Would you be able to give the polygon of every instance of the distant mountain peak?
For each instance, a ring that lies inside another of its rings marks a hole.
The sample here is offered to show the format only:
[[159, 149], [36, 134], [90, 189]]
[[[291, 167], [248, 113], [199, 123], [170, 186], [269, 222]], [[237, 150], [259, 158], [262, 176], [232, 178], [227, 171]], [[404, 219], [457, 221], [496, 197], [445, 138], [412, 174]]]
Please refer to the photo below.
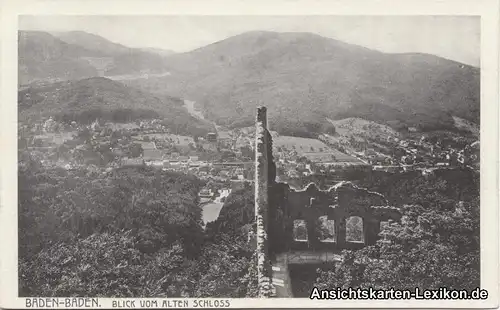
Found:
[[158, 83], [162, 87], [160, 91], [197, 101], [204, 109], [206, 117], [222, 125], [233, 127], [245, 127], [252, 123], [255, 105], [262, 103], [267, 105], [275, 127], [281, 134], [305, 134], [323, 132], [331, 124], [325, 119], [361, 118], [400, 129], [417, 126], [424, 130], [455, 127], [451, 114], [473, 122], [479, 122], [479, 69], [429, 54], [414, 53], [402, 54], [389, 54], [308, 32], [290, 32], [252, 31], [242, 33], [186, 53], [176, 54], [168, 58], [168, 65], [173, 70], [167, 81]]
[[70, 44], [74, 44], [90, 49], [102, 52], [108, 54], [125, 53], [129, 52], [130, 48], [118, 43], [113, 42], [99, 35], [78, 30], [74, 31], [62, 32], [57, 32], [53, 34], [58, 37], [58, 38]]
[[142, 74], [143, 72], [162, 73], [168, 71], [164, 62], [164, 57], [157, 54], [127, 47], [110, 41], [98, 35], [83, 31], [55, 32], [51, 33], [39, 31], [19, 31], [19, 84], [27, 84], [37, 81], [44, 81], [71, 80], [103, 75], [109, 76]]

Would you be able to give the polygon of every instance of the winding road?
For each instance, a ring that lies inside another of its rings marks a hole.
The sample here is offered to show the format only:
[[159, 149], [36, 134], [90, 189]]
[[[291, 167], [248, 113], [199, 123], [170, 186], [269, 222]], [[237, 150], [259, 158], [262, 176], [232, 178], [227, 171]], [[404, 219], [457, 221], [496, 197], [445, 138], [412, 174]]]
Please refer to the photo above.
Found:
[[196, 102], [188, 100], [184, 100], [184, 106], [191, 115], [197, 118], [202, 120], [206, 120], [202, 112], [198, 110], [196, 110], [195, 105], [194, 107], [195, 103]]

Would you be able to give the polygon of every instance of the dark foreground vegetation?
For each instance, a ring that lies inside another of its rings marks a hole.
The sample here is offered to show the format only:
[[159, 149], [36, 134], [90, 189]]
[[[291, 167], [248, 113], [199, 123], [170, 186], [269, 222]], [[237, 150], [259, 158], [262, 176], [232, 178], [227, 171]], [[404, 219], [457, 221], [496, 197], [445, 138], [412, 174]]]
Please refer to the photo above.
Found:
[[202, 185], [195, 177], [146, 169], [131, 168], [104, 173], [99, 171], [51, 169], [41, 168], [34, 160], [19, 164], [19, 296], [76, 296], [131, 297], [241, 297], [253, 296], [256, 277], [253, 268], [252, 252], [247, 243], [246, 234], [229, 234], [212, 230], [209, 237], [202, 229], [201, 211], [198, 205], [198, 193]]
[[327, 290], [334, 288], [371, 288], [388, 290], [392, 288], [413, 290], [417, 288], [424, 289], [438, 289], [443, 287], [460, 290], [472, 290], [480, 286], [479, 206], [477, 202], [462, 204], [456, 211], [442, 211], [426, 209], [420, 206], [408, 205], [403, 208], [403, 217], [401, 223], [393, 223], [380, 232], [385, 236], [374, 245], [355, 251], [343, 251], [344, 261], [335, 266], [326, 264], [319, 266], [294, 266], [290, 268], [293, 292], [296, 297], [310, 297], [312, 287]]
[[315, 283], [318, 288], [323, 289], [334, 287], [342, 287], [387, 289], [394, 288], [412, 290], [417, 287], [421, 289], [438, 289], [443, 286], [452, 289], [464, 289], [471, 290], [480, 286], [479, 204], [476, 202], [463, 204], [455, 211], [445, 211], [425, 209], [419, 206], [405, 206], [401, 224], [394, 223], [381, 232], [385, 235], [385, 240], [380, 240], [376, 245], [364, 248], [355, 252], [346, 252], [344, 261], [335, 268], [318, 271], [319, 275]]
[[[390, 203], [401, 207], [403, 215], [401, 223], [393, 223], [385, 227], [381, 232], [381, 240], [375, 245], [356, 251], [344, 251], [345, 259], [343, 263], [338, 265], [325, 265], [312, 269], [308, 266], [290, 266], [294, 295], [308, 297], [313, 286], [324, 289], [340, 287], [372, 287], [382, 289], [398, 288], [402, 289], [447, 287], [451, 289], [474, 289], [480, 285], [480, 234], [479, 173], [466, 169], [436, 171], [431, 175], [426, 176], [413, 172], [393, 174], [381, 172], [377, 172], [356, 183], [379, 192], [386, 196]], [[223, 234], [227, 237], [250, 230], [253, 223], [253, 188], [246, 188], [235, 192], [228, 198], [218, 220], [208, 225], [207, 230], [215, 230], [214, 237]]]
[[313, 286], [323, 289], [342, 287], [388, 289], [392, 288], [403, 289], [437, 289], [441, 287], [452, 289], [474, 289], [480, 286], [480, 215], [479, 192], [479, 174], [470, 170], [438, 170], [432, 175], [426, 176], [413, 172], [399, 174], [375, 173], [359, 182], [359, 184], [384, 194], [389, 202], [402, 208], [403, 215], [401, 223], [393, 223], [385, 227], [381, 232], [381, 240], [375, 245], [356, 251], [344, 251], [345, 260], [336, 266], [322, 266], [316, 269], [317, 277], [306, 277], [306, 273], [315, 272], [308, 267], [292, 269], [294, 291], [304, 297], [309, 295]]
[[[50, 169], [40, 167], [35, 161], [27, 160], [19, 164], [19, 296], [192, 297], [255, 297], [256, 275], [251, 234], [254, 228], [253, 191], [251, 186], [234, 192], [227, 198], [218, 219], [202, 230], [201, 211], [198, 205], [198, 193], [203, 184], [193, 176], [140, 168], [119, 169], [105, 173], [101, 171]], [[382, 233], [385, 237], [375, 245], [353, 252], [345, 252], [346, 258], [342, 264], [317, 269], [317, 274], [305, 283], [294, 283], [295, 286], [326, 288], [338, 287], [415, 288], [437, 288], [443, 286], [456, 289], [474, 289], [480, 282], [479, 195], [479, 176], [467, 170], [437, 172], [433, 175], [424, 177], [410, 174], [382, 174], [367, 178], [359, 184], [384, 193], [390, 202], [402, 207], [404, 217], [400, 223], [393, 223], [385, 227]]]

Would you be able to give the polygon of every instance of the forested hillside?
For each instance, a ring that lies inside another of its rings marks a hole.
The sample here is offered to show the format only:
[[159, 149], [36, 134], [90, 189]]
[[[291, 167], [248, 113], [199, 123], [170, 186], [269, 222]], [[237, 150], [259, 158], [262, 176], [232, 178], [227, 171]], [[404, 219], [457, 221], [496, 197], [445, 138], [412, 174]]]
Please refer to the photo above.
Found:
[[132, 122], [142, 119], [162, 119], [165, 126], [175, 133], [191, 135], [203, 135], [212, 130], [213, 126], [190, 115], [183, 106], [183, 100], [163, 95], [156, 96], [133, 88], [116, 81], [101, 77], [95, 77], [81, 80], [60, 82], [38, 87], [31, 87], [18, 91], [18, 97], [19, 117], [20, 121], [36, 120], [42, 117], [53, 117], [58, 120], [68, 123], [75, 120], [79, 123], [90, 123], [98, 119], [120, 123]]
[[52, 33], [40, 31], [19, 31], [18, 35], [19, 43], [18, 49], [19, 57], [19, 84], [26, 84], [39, 81], [71, 80], [99, 76], [107, 76], [148, 73], [163, 73], [167, 70], [163, 56], [156, 53], [140, 49], [130, 48], [110, 41], [97, 35], [79, 31]]
[[227, 235], [210, 242], [201, 227], [201, 210], [198, 205], [198, 193], [202, 184], [196, 177], [144, 168], [121, 169], [106, 173], [84, 169], [71, 171], [42, 168], [36, 161], [25, 161], [19, 167], [19, 275], [19, 296], [69, 296], [140, 297], [240, 297], [251, 296], [254, 283], [252, 253], [248, 251], [246, 241], [237, 236]]
[[18, 44], [19, 83], [23, 84], [39, 80], [70, 79], [75, 79], [94, 76], [98, 74], [97, 69], [90, 64], [83, 57], [100, 57], [104, 56], [100, 52], [91, 51], [80, 46], [75, 46], [62, 41], [45, 32], [35, 31], [20, 31], [18, 35], [19, 45]]
[[429, 177], [417, 176], [412, 173], [402, 174], [389, 174], [381, 173], [363, 181], [363, 184], [384, 194], [390, 202], [401, 207], [403, 215], [401, 223], [393, 223], [385, 227], [381, 232], [382, 239], [375, 245], [353, 252], [345, 251], [346, 258], [341, 264], [320, 270], [314, 285], [321, 289], [336, 287], [342, 287], [387, 289], [394, 288], [411, 290], [417, 287], [421, 289], [437, 289], [441, 287], [472, 290], [480, 286], [480, 213], [479, 174], [468, 170], [457, 170], [453, 171], [443, 170]]
[[401, 224], [393, 223], [381, 232], [386, 238], [373, 246], [367, 247], [355, 252], [344, 251], [345, 259], [342, 263], [335, 267], [318, 271], [318, 277], [314, 285], [320, 289], [330, 289], [334, 287], [341, 287], [387, 289], [393, 288], [413, 290], [417, 288], [423, 289], [438, 289], [445, 286], [448, 290], [458, 289], [466, 289], [470, 291], [480, 286], [480, 274], [479, 201], [468, 203], [460, 204], [455, 211], [444, 211], [433, 209], [426, 209], [420, 206], [411, 205], [404, 208]]
[[252, 31], [228, 38], [186, 53], [175, 54], [166, 58], [171, 76], [155, 79], [130, 81], [130, 85], [138, 85], [150, 91], [163, 92], [197, 101], [209, 119], [230, 127], [243, 127], [251, 125], [256, 105], [266, 105], [269, 110], [269, 121], [273, 129], [283, 134], [304, 136], [311, 133], [325, 133], [331, 126], [327, 119], [335, 120], [354, 117], [389, 125], [396, 129], [416, 127], [422, 130], [455, 129], [453, 115], [477, 123], [479, 119], [480, 70], [476, 68], [428, 54], [388, 54], [309, 33], [284, 33], [260, 31]]

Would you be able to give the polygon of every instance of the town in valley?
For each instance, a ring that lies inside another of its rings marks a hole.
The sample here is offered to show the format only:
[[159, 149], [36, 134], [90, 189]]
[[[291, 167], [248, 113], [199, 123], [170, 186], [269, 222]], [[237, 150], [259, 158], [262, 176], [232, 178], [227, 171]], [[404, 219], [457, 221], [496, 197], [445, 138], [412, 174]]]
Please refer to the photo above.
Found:
[[[480, 19], [475, 17], [419, 16], [401, 18], [352, 16], [259, 17], [91, 16], [20, 16], [18, 36], [18, 93], [17, 104], [19, 296], [28, 297], [199, 298], [200, 305], [224, 304], [226, 298], [265, 297], [309, 297], [313, 287], [323, 291], [339, 288], [410, 289], [474, 289], [480, 286], [480, 79], [479, 56]], [[267, 247], [262, 226], [269, 230], [269, 251], [273, 252], [274, 265], [262, 268], [260, 256]], [[136, 25], [150, 29], [139, 36], [123, 36]], [[422, 29], [445, 29], [446, 37], [424, 34]], [[447, 39], [455, 41], [454, 51], [439, 49]], [[212, 28], [212, 17], [226, 26]], [[199, 33], [214, 32], [210, 42]], [[162, 35], [158, 25], [166, 25], [168, 36]], [[372, 30], [379, 43], [373, 46]], [[262, 270], [272, 273], [270, 281]]]

